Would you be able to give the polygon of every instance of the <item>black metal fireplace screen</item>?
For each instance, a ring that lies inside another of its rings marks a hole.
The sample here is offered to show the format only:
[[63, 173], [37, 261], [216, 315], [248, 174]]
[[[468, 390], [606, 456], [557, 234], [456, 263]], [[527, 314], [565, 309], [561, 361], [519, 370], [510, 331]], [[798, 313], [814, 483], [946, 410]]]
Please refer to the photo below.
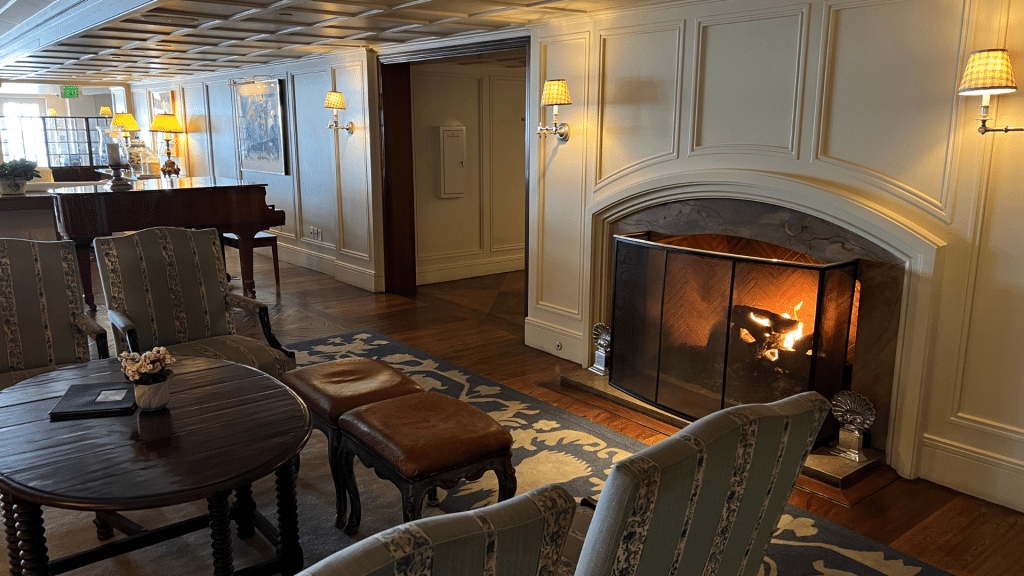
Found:
[[[731, 405], [770, 401], [813, 389], [829, 398], [848, 385], [849, 368], [852, 362], [858, 294], [857, 260], [826, 264], [779, 246], [726, 236], [704, 236], [701, 242], [687, 242], [685, 237], [650, 241], [651, 232], [615, 236], [615, 256], [610, 373], [611, 385], [670, 412], [693, 420]], [[742, 246], [739, 254], [697, 249], [686, 245]]]

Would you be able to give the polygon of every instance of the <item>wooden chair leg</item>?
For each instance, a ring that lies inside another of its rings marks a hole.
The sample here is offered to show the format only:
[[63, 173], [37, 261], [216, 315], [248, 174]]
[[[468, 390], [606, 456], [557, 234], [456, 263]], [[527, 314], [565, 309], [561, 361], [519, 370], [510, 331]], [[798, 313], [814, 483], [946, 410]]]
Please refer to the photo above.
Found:
[[275, 283], [278, 288], [280, 288], [280, 279], [279, 268], [278, 249], [276, 238], [270, 246], [272, 251], [272, 257], [275, 279]]

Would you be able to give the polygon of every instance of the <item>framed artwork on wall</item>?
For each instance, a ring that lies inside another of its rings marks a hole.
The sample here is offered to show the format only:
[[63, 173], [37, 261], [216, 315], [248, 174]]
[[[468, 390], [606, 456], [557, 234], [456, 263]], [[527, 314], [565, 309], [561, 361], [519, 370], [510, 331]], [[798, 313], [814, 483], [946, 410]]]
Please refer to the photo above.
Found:
[[175, 101], [173, 89], [166, 91], [155, 91], [150, 93], [151, 97], [151, 118], [159, 114], [175, 114]]
[[281, 98], [282, 92], [278, 80], [271, 80], [235, 85], [236, 122], [241, 170], [249, 170], [283, 175], [287, 175], [287, 151], [285, 145], [283, 108]]

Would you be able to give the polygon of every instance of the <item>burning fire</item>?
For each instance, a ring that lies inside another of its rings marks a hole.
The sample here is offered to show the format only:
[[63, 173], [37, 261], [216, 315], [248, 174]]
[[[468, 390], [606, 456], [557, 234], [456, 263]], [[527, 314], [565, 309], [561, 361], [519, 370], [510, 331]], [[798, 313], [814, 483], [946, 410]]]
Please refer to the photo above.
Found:
[[[778, 352], [779, 348], [790, 351], [794, 351], [794, 344], [804, 336], [803, 332], [804, 322], [799, 322], [795, 328], [784, 334], [779, 347], [766, 350], [763, 355], [772, 361], [778, 360]], [[758, 324], [765, 327], [772, 327], [770, 319], [751, 312], [749, 315], [751, 319]], [[794, 307], [791, 312], [784, 313], [780, 316], [787, 319], [793, 319], [798, 320], [797, 313], [804, 303], [801, 302]]]

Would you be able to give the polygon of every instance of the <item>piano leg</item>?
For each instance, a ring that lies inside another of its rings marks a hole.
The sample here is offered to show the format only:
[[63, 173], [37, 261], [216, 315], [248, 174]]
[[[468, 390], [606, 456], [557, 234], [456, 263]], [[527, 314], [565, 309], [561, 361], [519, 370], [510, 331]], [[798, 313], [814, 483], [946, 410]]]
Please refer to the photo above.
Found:
[[76, 251], [77, 259], [83, 291], [84, 300], [91, 310], [96, 310], [92, 286], [91, 267], [91, 243], [76, 243]]
[[255, 284], [253, 274], [253, 241], [255, 234], [246, 232], [239, 231], [235, 233], [238, 237], [238, 249], [240, 264], [243, 295], [251, 298], [255, 298]]

